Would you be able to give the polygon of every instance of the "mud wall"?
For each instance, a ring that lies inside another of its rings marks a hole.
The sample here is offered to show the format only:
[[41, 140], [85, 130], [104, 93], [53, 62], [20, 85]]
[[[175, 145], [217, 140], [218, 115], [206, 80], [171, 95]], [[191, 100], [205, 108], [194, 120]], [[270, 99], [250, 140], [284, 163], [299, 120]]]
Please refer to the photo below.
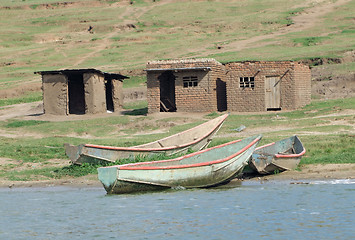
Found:
[[119, 80], [112, 80], [112, 95], [114, 107], [115, 112], [116, 111], [122, 108], [123, 104], [123, 97], [124, 99], [123, 92], [123, 82]]
[[105, 83], [104, 76], [93, 73], [84, 73], [83, 76], [84, 85], [85, 93], [85, 97], [86, 109], [85, 113], [92, 113], [90, 114], [102, 113], [106, 112], [106, 102], [105, 87]]
[[67, 83], [68, 81], [66, 75], [54, 74], [49, 75], [42, 75], [43, 97], [43, 110], [45, 114], [61, 115], [65, 115], [69, 114], [68, 103], [68, 92]]

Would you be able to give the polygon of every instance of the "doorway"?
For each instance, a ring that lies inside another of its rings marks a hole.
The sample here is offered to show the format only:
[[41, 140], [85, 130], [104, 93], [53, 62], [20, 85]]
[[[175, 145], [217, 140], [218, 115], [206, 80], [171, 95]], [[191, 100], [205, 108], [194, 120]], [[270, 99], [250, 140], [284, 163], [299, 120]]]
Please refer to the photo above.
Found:
[[114, 112], [113, 94], [112, 80], [113, 79], [109, 79], [105, 81], [105, 87], [106, 101], [106, 105], [107, 111]]
[[276, 111], [281, 110], [281, 89], [280, 84], [281, 86], [281, 80], [279, 76], [267, 76], [265, 79], [265, 102], [266, 110], [269, 111]]
[[160, 112], [176, 112], [176, 108], [175, 89], [175, 80], [176, 78], [172, 71], [167, 71], [163, 73], [158, 77], [158, 78], [160, 85]]
[[84, 88], [83, 75], [79, 73], [71, 73], [67, 75], [68, 81], [69, 108], [69, 114], [85, 114], [86, 107], [85, 100], [85, 93]]
[[227, 109], [227, 101], [226, 86], [226, 82], [223, 81], [219, 78], [218, 77], [216, 82], [217, 90], [216, 88], [217, 94], [217, 110], [221, 112], [222, 111], [226, 111]]

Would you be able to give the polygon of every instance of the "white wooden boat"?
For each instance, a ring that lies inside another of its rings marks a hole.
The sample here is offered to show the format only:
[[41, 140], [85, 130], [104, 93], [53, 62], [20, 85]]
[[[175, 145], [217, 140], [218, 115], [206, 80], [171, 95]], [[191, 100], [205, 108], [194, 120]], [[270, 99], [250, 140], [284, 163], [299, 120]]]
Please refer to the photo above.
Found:
[[253, 154], [249, 164], [251, 168], [255, 170], [261, 174], [272, 174], [276, 172], [281, 172], [287, 170], [295, 169], [298, 165], [302, 157], [306, 151], [303, 145], [300, 140], [296, 135], [291, 137], [256, 148]]
[[212, 138], [220, 128], [225, 120], [228, 116], [228, 114], [223, 115], [192, 128], [165, 138], [141, 145], [130, 147], [121, 147], [107, 146], [88, 144], [84, 144], [76, 146], [69, 144], [64, 144], [66, 152], [72, 163], [76, 164], [89, 163], [93, 164], [109, 162], [114, 162], [120, 159], [125, 158], [133, 157], [138, 155], [142, 156], [158, 154], [163, 154], [170, 155], [178, 153], [186, 153], [189, 149], [196, 151], [206, 148], [212, 140]]
[[156, 161], [135, 163], [98, 168], [98, 178], [102, 183], [108, 194], [131, 193], [131, 192], [155, 190], [167, 188], [181, 187], [186, 188], [198, 188], [214, 186], [228, 181], [236, 177], [243, 170], [261, 138], [261, 135], [234, 141], [186, 155], [175, 159]]

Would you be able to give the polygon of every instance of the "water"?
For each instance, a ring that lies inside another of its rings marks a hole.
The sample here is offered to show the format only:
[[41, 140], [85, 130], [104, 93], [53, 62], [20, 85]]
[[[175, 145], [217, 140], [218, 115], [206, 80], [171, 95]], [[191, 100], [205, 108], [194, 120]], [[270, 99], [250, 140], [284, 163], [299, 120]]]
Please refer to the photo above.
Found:
[[286, 182], [274, 182], [262, 184], [255, 182], [245, 182], [241, 185], [233, 188], [211, 189], [177, 190], [131, 195], [116, 195], [108, 196], [102, 188], [77, 188], [65, 187], [0, 189], [0, 239], [204, 239], [349, 239], [355, 239], [355, 180], [340, 180], [335, 181], [320, 181], [305, 185], [301, 184], [290, 184]]

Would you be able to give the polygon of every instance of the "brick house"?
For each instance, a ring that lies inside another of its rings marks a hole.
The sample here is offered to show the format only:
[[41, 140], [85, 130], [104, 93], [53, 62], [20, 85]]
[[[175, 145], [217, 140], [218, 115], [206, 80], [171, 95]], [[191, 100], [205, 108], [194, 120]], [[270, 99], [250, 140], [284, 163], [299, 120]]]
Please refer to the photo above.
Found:
[[226, 64], [227, 86], [227, 105], [229, 111], [246, 112], [252, 112], [274, 110], [293, 110], [302, 107], [311, 102], [311, 73], [309, 67], [300, 63], [289, 61], [258, 61], [254, 62], [236, 62]]
[[182, 60], [151, 61], [147, 63], [147, 87], [148, 113], [170, 111], [193, 112], [231, 111], [240, 112], [250, 112], [274, 110], [293, 110], [304, 106], [311, 102], [311, 73], [309, 67], [300, 63], [289, 61], [272, 61], [240, 62], [228, 63], [224, 65], [213, 59], [188, 59]]
[[122, 107], [123, 101], [122, 89], [123, 79], [128, 78], [128, 77], [118, 74], [105, 73], [95, 69], [68, 69], [66, 70], [48, 71], [34, 72], [42, 75], [43, 105], [43, 109], [45, 114], [61, 115], [94, 113], [103, 113], [109, 111], [114, 111]]
[[227, 109], [226, 94], [225, 70], [222, 64], [213, 59], [187, 59], [183, 60], [177, 60], [155, 61], [148, 62], [146, 70], [147, 74], [147, 87], [148, 113], [169, 111], [194, 112], [203, 112], [224, 111]]

